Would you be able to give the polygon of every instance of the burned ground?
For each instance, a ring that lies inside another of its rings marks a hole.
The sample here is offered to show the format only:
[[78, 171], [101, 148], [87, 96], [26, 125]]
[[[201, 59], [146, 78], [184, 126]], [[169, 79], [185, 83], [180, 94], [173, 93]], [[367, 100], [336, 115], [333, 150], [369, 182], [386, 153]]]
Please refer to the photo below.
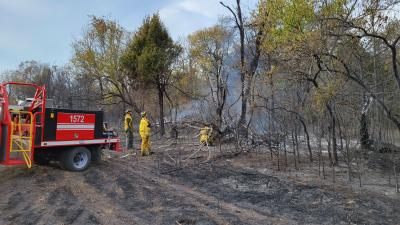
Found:
[[[223, 157], [216, 157], [207, 163], [203, 157], [194, 157], [191, 164], [184, 166], [177, 166], [166, 162], [165, 148], [155, 148], [155, 154], [148, 157], [129, 156], [122, 158], [117, 157], [93, 166], [83, 173], [73, 173], [61, 170], [56, 165], [46, 166], [36, 166], [31, 170], [16, 168], [2, 169], [0, 180], [0, 224], [204, 224], [364, 224], [396, 224], [400, 219], [399, 199], [371, 192], [360, 194], [354, 192], [349, 189], [330, 186], [316, 182], [305, 182], [261, 171], [238, 163], [238, 161], [251, 161], [255, 156], [250, 153], [243, 155], [239, 158], [227, 159]], [[173, 146], [173, 149], [188, 149], [184, 146]], [[177, 159], [174, 151], [170, 152], [172, 159]]]

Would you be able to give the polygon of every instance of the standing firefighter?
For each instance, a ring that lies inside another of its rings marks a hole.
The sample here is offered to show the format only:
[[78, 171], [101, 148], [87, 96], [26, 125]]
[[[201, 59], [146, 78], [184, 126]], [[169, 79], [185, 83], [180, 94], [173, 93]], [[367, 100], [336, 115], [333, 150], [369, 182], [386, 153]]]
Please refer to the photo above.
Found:
[[134, 149], [133, 148], [133, 122], [131, 114], [131, 110], [126, 110], [124, 120], [124, 128], [126, 135], [126, 146], [128, 150]]
[[200, 129], [200, 143], [204, 145], [208, 145], [206, 146], [213, 144], [211, 143], [211, 139], [212, 131], [213, 131], [211, 126], [206, 126]]
[[146, 112], [142, 112], [141, 115], [142, 118], [140, 122], [139, 131], [142, 140], [141, 147], [141, 152], [142, 156], [149, 155], [150, 153], [150, 125], [151, 127], [149, 120], [148, 121]]

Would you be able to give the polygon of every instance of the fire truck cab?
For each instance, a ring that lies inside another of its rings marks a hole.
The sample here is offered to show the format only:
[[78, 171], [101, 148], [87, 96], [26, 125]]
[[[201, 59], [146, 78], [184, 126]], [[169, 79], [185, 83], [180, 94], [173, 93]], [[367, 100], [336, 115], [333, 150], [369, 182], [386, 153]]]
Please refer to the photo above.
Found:
[[[51, 160], [58, 161], [61, 167], [67, 170], [74, 171], [82, 171], [88, 168], [91, 163], [100, 161], [102, 156], [102, 149], [108, 149], [116, 151], [121, 151], [120, 144], [120, 139], [112, 132], [106, 131], [103, 119], [103, 111], [93, 111], [69, 109], [64, 109], [52, 107], [46, 107], [46, 91], [45, 87], [32, 84], [13, 82], [0, 83], [0, 164], [7, 165], [19, 165], [24, 164], [30, 169], [33, 163], [42, 164], [48, 164]], [[33, 98], [25, 98], [25, 100], [16, 100], [15, 97], [10, 95], [8, 91], [15, 90], [10, 87], [26, 88], [33, 94]], [[16, 102], [15, 106], [9, 103]]]

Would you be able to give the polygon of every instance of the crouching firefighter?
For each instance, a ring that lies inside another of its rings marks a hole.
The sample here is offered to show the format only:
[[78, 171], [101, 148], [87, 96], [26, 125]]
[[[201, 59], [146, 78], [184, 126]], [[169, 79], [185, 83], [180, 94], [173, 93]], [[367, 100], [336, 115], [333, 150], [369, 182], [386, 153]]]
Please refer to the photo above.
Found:
[[207, 146], [212, 144], [211, 138], [212, 132], [213, 130], [211, 126], [207, 126], [206, 124], [206, 126], [200, 129], [200, 143], [203, 145]]
[[148, 119], [147, 118], [147, 114], [146, 112], [142, 112], [141, 115], [142, 118], [141, 119], [139, 127], [139, 132], [142, 140], [141, 147], [141, 154], [142, 156], [146, 156], [150, 155], [150, 129], [151, 125]]

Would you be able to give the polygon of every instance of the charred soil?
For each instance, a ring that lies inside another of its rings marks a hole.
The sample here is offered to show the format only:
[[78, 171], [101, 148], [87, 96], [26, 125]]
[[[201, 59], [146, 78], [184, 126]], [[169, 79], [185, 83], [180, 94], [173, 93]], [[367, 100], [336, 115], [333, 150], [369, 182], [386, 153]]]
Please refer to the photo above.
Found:
[[[193, 164], [182, 166], [173, 165], [165, 160], [164, 148], [155, 149], [155, 154], [148, 157], [127, 156], [123, 158], [115, 157], [92, 167], [81, 173], [73, 173], [61, 170], [56, 165], [48, 166], [36, 166], [30, 170], [15, 168], [0, 169], [0, 224], [183, 224], [321, 224], [397, 224], [400, 220], [400, 200], [375, 193], [359, 194], [345, 188], [331, 188], [316, 183], [302, 182], [296, 179], [263, 173], [249, 167], [241, 165], [222, 157], [206, 162], [203, 157], [194, 157]], [[241, 156], [241, 160], [250, 160], [255, 157]]]

